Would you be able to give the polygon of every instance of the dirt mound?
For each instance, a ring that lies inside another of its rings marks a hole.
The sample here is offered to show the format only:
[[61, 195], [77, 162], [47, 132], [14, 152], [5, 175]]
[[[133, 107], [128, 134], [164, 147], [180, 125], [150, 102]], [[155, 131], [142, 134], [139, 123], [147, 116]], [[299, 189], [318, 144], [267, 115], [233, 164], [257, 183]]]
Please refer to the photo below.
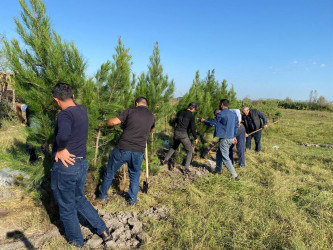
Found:
[[[139, 248], [143, 241], [149, 237], [143, 230], [143, 223], [140, 221], [139, 216], [149, 217], [153, 217], [159, 220], [166, 219], [169, 215], [168, 209], [164, 206], [156, 206], [140, 212], [124, 212], [110, 213], [106, 212], [102, 209], [97, 210], [101, 217], [105, 222], [111, 233], [111, 240], [105, 243], [102, 240], [98, 235], [93, 233], [93, 229], [89, 227], [88, 223], [84, 221], [80, 217], [81, 226], [81, 230], [85, 240], [85, 248], [90, 249], [132, 249]], [[0, 249], [15, 249], [27, 247], [27, 244], [33, 248], [37, 249], [42, 247], [46, 240], [47, 240], [51, 237], [57, 237], [64, 233], [61, 225], [56, 226], [52, 225], [50, 230], [49, 230], [44, 233], [37, 234], [27, 238], [20, 232], [16, 232], [16, 237], [10, 237], [18, 240], [17, 241], [0, 244]]]

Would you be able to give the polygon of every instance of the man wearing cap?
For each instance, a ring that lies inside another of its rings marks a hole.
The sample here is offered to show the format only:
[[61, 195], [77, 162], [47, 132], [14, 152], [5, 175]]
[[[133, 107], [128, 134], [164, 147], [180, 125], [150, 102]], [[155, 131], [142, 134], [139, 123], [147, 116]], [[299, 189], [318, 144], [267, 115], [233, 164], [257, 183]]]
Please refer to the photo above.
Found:
[[218, 150], [216, 156], [216, 171], [215, 169], [216, 174], [220, 174], [222, 170], [222, 163], [225, 165], [232, 176], [233, 179], [238, 180], [238, 176], [232, 163], [229, 156], [229, 150], [232, 144], [238, 143], [236, 138], [238, 127], [238, 121], [237, 116], [233, 112], [228, 109], [229, 103], [228, 99], [222, 99], [220, 102], [220, 106], [221, 112], [218, 113], [212, 121], [208, 121], [201, 117], [201, 122], [208, 126], [215, 126], [214, 136], [219, 138]]
[[251, 135], [247, 135], [250, 133], [262, 128], [267, 128], [267, 121], [266, 117], [263, 113], [256, 109], [251, 109], [251, 111], [248, 107], [244, 106], [242, 109], [243, 116], [242, 117], [243, 122], [246, 130], [246, 149], [251, 149], [251, 142], [252, 138], [254, 138], [255, 144], [255, 151], [259, 152], [261, 149], [261, 130], [256, 132]]
[[191, 129], [192, 134], [195, 140], [195, 144], [199, 143], [198, 142], [195, 124], [195, 117], [193, 114], [197, 109], [197, 103], [191, 102], [188, 106], [186, 110], [181, 111], [177, 116], [177, 124], [174, 133], [174, 144], [169, 150], [162, 164], [166, 164], [177, 148], [182, 143], [187, 153], [184, 174], [188, 174], [190, 171], [190, 164], [192, 159], [193, 149], [189, 136], [189, 130]]
[[[245, 128], [243, 124], [241, 122], [241, 114], [239, 109], [231, 109], [231, 111], [235, 113], [237, 115], [238, 121], [238, 128], [236, 137], [237, 141], [236, 148], [237, 148], [237, 152], [239, 159], [238, 158], [239, 166], [241, 167], [245, 167], [244, 150], [245, 152]], [[230, 148], [229, 155], [230, 158], [233, 164], [234, 164], [234, 160], [233, 153], [234, 144], [232, 144]]]

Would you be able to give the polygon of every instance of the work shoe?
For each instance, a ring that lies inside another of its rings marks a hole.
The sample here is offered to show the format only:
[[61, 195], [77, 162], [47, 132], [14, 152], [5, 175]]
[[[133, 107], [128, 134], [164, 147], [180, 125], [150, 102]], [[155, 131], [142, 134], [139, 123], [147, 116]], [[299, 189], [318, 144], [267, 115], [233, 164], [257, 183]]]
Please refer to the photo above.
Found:
[[190, 174], [191, 170], [186, 168], [183, 170], [184, 175], [186, 175]]
[[167, 164], [169, 162], [165, 160], [162, 160], [161, 158], [160, 162], [161, 166], [163, 166]]
[[97, 197], [96, 200], [102, 203], [106, 203], [106, 198], [103, 198]]
[[110, 240], [111, 239], [111, 235], [108, 229], [107, 229], [99, 236], [102, 238], [103, 242], [106, 242]]

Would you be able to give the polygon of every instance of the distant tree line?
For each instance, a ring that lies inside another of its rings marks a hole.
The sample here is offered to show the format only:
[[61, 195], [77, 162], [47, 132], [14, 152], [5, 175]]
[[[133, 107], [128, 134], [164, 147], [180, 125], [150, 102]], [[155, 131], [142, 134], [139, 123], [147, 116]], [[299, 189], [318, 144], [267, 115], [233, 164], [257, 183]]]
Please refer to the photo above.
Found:
[[278, 106], [282, 108], [288, 109], [305, 110], [309, 110], [328, 111], [333, 112], [333, 104], [332, 102], [328, 102], [324, 96], [318, 96], [317, 90], [311, 90], [309, 96], [309, 100], [307, 101], [295, 101], [291, 100], [288, 96], [285, 100], [278, 101]]

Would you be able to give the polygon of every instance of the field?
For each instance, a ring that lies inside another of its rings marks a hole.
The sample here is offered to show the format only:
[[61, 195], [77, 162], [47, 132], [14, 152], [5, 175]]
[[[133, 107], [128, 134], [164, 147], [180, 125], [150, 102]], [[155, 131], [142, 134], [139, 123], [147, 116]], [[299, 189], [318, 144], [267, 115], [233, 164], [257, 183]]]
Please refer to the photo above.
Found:
[[[330, 249], [333, 243], [333, 149], [318, 147], [306, 147], [298, 144], [303, 142], [315, 144], [333, 144], [333, 112], [280, 110], [282, 114], [279, 122], [267, 128], [262, 135], [262, 151], [258, 153], [251, 151], [246, 152], [246, 169], [236, 169], [240, 177], [240, 181], [232, 181], [225, 167], [222, 175], [217, 176], [210, 173], [202, 177], [184, 179], [177, 168], [172, 172], [166, 169], [153, 178], [148, 194], [139, 193], [137, 206], [133, 207], [127, 206], [123, 197], [115, 193], [111, 195], [109, 202], [103, 209], [110, 212], [127, 211], [140, 211], [153, 206], [164, 205], [168, 208], [170, 215], [166, 220], [159, 220], [143, 218], [144, 230], [149, 236], [141, 245], [141, 249], [245, 249], [249, 248], [260, 249]], [[23, 195], [23, 187], [19, 185], [13, 189], [17, 193], [13, 198], [1, 200], [0, 243], [11, 241], [5, 236], [8, 231], [21, 230], [27, 239], [37, 233], [45, 232], [50, 222], [36, 192]], [[24, 127], [17, 124], [5, 124], [0, 133], [0, 153], [1, 159], [0, 168], [16, 165], [20, 162], [28, 159], [18, 152], [16, 157], [8, 156], [12, 145], [24, 141]], [[42, 249], [52, 249], [56, 247], [69, 248], [62, 237], [52, 237], [43, 244]], [[204, 160], [194, 159], [197, 166], [204, 164]]]

